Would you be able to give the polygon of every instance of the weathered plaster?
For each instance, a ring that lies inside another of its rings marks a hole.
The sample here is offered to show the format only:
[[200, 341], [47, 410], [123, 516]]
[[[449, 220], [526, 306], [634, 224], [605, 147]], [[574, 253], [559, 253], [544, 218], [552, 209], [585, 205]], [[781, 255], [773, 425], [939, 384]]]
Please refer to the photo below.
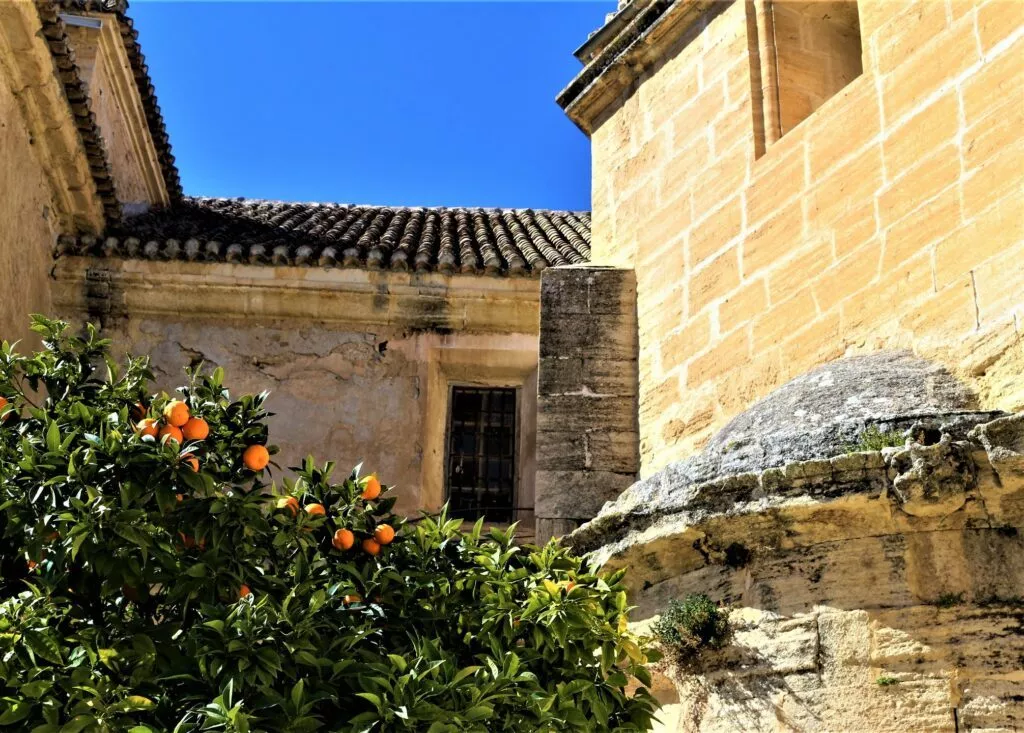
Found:
[[119, 347], [136, 354], [151, 354], [160, 386], [168, 390], [181, 383], [183, 366], [200, 361], [223, 367], [236, 394], [270, 389], [271, 438], [282, 449], [277, 459], [282, 466], [294, 465], [310, 452], [321, 460], [335, 460], [344, 469], [361, 461], [387, 483], [398, 485], [398, 511], [414, 514], [420, 509], [436, 510], [443, 502], [443, 459], [450, 384], [479, 384], [520, 387], [519, 519], [532, 531], [539, 282], [535, 280], [343, 269], [283, 268], [223, 264], [75, 258], [57, 260], [57, 311], [75, 320], [97, 319]]

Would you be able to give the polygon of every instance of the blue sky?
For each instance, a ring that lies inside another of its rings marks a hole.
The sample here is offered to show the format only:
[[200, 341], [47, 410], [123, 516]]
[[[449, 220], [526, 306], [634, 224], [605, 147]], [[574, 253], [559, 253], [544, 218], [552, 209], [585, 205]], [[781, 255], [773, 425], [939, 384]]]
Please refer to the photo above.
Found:
[[615, 6], [615, 1], [589, 2], [237, 3], [136, 2], [131, 7], [187, 194], [399, 205], [449, 205], [589, 209], [590, 173], [589, 142], [554, 103], [555, 94], [581, 69], [572, 52]]

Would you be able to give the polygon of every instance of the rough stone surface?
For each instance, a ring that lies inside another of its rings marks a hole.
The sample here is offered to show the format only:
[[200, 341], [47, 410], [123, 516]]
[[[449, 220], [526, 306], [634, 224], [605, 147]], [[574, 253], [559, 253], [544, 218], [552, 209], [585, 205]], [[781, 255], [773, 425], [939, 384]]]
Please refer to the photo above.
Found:
[[[638, 482], [601, 510], [594, 525], [578, 532], [571, 541], [586, 549], [608, 544], [624, 531], [638, 530], [676, 512], [715, 512], [767, 497], [832, 496], [884, 489], [890, 481], [879, 454], [848, 454], [868, 427], [881, 432], [901, 432], [924, 443], [936, 442], [943, 433], [953, 440], [965, 440], [970, 429], [1002, 414], [974, 410], [976, 402], [972, 394], [943, 368], [903, 352], [883, 352], [829, 363], [791, 381], [728, 423], [698, 455], [672, 464], [652, 476]], [[964, 456], [948, 454], [957, 448], [918, 445], [893, 465], [896, 495], [909, 502], [907, 511], [942, 512], [956, 508], [958, 483], [967, 485], [974, 479], [962, 475]], [[924, 486], [912, 466], [926, 462], [946, 461], [949, 475], [927, 472], [934, 485]], [[995, 436], [999, 426], [988, 429]]]
[[[706, 475], [698, 482], [684, 471], [667, 471], [660, 477], [662, 494], [629, 492], [564, 540], [608, 570], [625, 567], [637, 628], [642, 634], [670, 601], [700, 592], [729, 607], [735, 640], [721, 651], [706, 651], [684, 670], [662, 662], [652, 691], [664, 702], [661, 733], [756, 731], [867, 733], [881, 730], [962, 731], [1016, 731], [1024, 727], [1024, 480], [1024, 414], [1005, 415], [950, 409], [971, 404], [941, 374], [916, 371], [936, 378], [921, 410], [896, 400], [874, 414], [828, 380], [832, 400], [855, 407], [832, 410], [811, 398], [770, 400], [736, 422], [771, 432], [769, 415], [798, 404], [812, 405], [819, 436], [843, 436], [843, 420], [906, 428], [905, 446], [798, 460], [737, 474]], [[839, 443], [803, 455], [833, 452]], [[643, 501], [661, 501], [653, 511]]]
[[537, 539], [542, 542], [595, 516], [603, 503], [613, 498], [634, 482], [639, 467], [637, 421], [638, 372], [636, 354], [635, 278], [630, 270], [582, 267], [548, 269], [542, 274], [538, 388], [538, 459], [536, 481]]

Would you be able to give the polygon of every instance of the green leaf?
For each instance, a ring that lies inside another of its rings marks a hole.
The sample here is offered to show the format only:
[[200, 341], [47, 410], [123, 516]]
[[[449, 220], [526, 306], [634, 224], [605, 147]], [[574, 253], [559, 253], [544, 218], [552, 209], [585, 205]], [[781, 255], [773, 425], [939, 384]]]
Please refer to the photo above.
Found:
[[63, 664], [63, 660], [59, 646], [55, 640], [47, 633], [40, 632], [32, 629], [28, 629], [23, 632], [23, 636], [26, 646], [38, 657], [56, 664]]
[[373, 693], [365, 692], [359, 692], [355, 695], [364, 699], [368, 701], [372, 704], [379, 710], [382, 706], [382, 702], [381, 698], [377, 695]]
[[60, 449], [61, 442], [59, 426], [56, 421], [51, 421], [48, 427], [45, 438], [48, 452], [57, 453]]
[[60, 728], [60, 733], [79, 733], [83, 730], [96, 723], [97, 721], [95, 717], [91, 715], [76, 715], [73, 719]]
[[3, 698], [4, 710], [0, 717], [0, 725], [11, 725], [25, 719], [31, 711], [33, 704], [28, 701], [21, 701], [8, 698]]

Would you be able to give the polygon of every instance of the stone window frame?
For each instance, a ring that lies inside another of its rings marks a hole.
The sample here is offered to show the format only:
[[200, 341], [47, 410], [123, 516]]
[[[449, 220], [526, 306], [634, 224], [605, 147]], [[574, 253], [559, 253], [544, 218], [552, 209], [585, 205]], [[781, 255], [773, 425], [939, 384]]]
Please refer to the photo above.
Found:
[[421, 464], [420, 508], [431, 513], [438, 511], [445, 502], [446, 464], [452, 386], [511, 388], [517, 389], [515, 509], [514, 519], [519, 521], [524, 533], [532, 536], [535, 504], [534, 477], [536, 470], [536, 441], [538, 352], [533, 350], [441, 346], [430, 350], [427, 361], [426, 397], [424, 401], [423, 458]]

